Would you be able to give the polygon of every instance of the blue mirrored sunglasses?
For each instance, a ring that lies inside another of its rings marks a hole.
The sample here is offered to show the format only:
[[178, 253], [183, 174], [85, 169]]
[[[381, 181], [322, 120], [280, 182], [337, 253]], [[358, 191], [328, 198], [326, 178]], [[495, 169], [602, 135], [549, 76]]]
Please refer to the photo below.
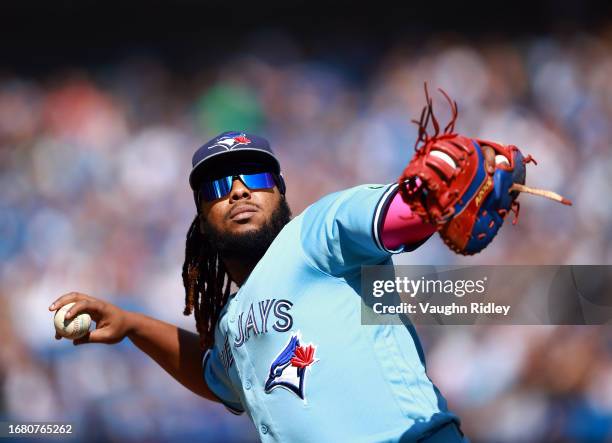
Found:
[[250, 190], [263, 189], [272, 189], [276, 184], [273, 173], [268, 172], [260, 172], [262, 173], [248, 174], [241, 174], [231, 175], [210, 181], [204, 181], [200, 187], [200, 197], [206, 201], [211, 201], [222, 198], [228, 195], [231, 191], [234, 179], [239, 178]]

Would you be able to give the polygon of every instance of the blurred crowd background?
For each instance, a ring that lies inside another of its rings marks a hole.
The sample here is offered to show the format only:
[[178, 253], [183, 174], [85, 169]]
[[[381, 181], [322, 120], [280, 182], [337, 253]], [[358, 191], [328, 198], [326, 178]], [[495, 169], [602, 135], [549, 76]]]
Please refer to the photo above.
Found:
[[[184, 293], [180, 277], [186, 232], [196, 212], [187, 180], [195, 148], [223, 130], [247, 130], [267, 136], [280, 157], [288, 185], [288, 200], [295, 215], [327, 193], [364, 183], [394, 182], [411, 157], [417, 128], [413, 123], [424, 104], [423, 83], [444, 88], [459, 105], [459, 132], [516, 145], [539, 162], [528, 166], [527, 184], [557, 191], [574, 201], [571, 208], [524, 194], [519, 225], [506, 224], [490, 247], [475, 257], [458, 257], [435, 236], [415, 252], [394, 257], [397, 264], [612, 264], [612, 25], [572, 28], [570, 32], [511, 34], [478, 37], [422, 32], [417, 39], [397, 39], [381, 47], [356, 47], [347, 42], [328, 50], [309, 51], [290, 31], [257, 29], [243, 46], [177, 66], [151, 50], [122, 54], [109, 62], [63, 61], [38, 71], [0, 64], [0, 420], [74, 421], [90, 441], [162, 442], [169, 441], [244, 442], [257, 440], [250, 422], [188, 392], [127, 340], [115, 346], [91, 345], [74, 348], [68, 340], [55, 341], [49, 303], [63, 293], [76, 290], [193, 330], [194, 319], [183, 315]], [[612, 328], [608, 326], [420, 327], [430, 375], [461, 419], [471, 442], [612, 442]], [[437, 92], [434, 97], [435, 111], [443, 123], [449, 117], [448, 107]]]

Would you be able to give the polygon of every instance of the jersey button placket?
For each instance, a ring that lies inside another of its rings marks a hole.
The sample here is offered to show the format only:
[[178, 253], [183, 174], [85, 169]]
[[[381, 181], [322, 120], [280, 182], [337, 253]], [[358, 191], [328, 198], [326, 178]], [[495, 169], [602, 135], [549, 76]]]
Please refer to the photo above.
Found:
[[244, 376], [242, 384], [242, 389], [247, 405], [252, 405], [257, 407], [258, 413], [257, 421], [259, 424], [258, 428], [260, 436], [266, 435], [266, 441], [270, 441], [270, 436], [274, 435], [273, 428], [274, 422], [270, 414], [266, 404], [269, 399], [262, 397], [263, 391], [263, 382], [258, 378], [257, 373], [249, 354], [248, 346], [245, 345], [237, 349], [236, 354], [240, 356], [243, 364], [240, 369]]

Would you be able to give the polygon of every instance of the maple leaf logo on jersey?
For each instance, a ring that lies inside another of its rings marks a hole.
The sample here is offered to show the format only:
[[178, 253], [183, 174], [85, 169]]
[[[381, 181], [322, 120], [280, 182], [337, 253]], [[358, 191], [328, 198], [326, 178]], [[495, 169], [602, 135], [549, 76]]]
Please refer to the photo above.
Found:
[[231, 133], [217, 139], [214, 144], [207, 149], [212, 149], [217, 147], [221, 147], [227, 150], [231, 150], [239, 145], [243, 145], [251, 143], [251, 140], [243, 133], [234, 132], [236, 133]]
[[268, 379], [265, 384], [265, 392], [268, 393], [277, 387], [282, 387], [294, 393], [303, 400], [305, 399], [304, 392], [305, 377], [307, 368], [317, 361], [314, 357], [316, 347], [311, 344], [303, 347], [300, 343], [299, 331], [297, 334], [293, 335], [285, 347], [276, 358], [271, 365]]

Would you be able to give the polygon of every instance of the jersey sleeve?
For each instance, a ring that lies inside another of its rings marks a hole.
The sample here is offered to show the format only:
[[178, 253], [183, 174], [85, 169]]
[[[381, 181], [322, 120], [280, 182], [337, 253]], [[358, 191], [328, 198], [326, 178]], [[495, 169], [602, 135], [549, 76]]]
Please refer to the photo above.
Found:
[[221, 361], [218, 348], [216, 345], [211, 349], [207, 350], [203, 356], [202, 366], [203, 368], [203, 376], [208, 387], [220, 400], [229, 411], [238, 415], [246, 412], [240, 400], [233, 387], [231, 381]]
[[328, 195], [308, 207], [303, 214], [301, 233], [302, 248], [307, 259], [320, 270], [333, 276], [343, 276], [359, 270], [361, 265], [374, 265], [386, 262], [392, 254], [403, 252], [405, 247], [394, 250], [386, 249], [382, 242], [380, 234], [383, 222], [384, 211], [397, 191], [397, 183], [386, 185], [362, 185]]

